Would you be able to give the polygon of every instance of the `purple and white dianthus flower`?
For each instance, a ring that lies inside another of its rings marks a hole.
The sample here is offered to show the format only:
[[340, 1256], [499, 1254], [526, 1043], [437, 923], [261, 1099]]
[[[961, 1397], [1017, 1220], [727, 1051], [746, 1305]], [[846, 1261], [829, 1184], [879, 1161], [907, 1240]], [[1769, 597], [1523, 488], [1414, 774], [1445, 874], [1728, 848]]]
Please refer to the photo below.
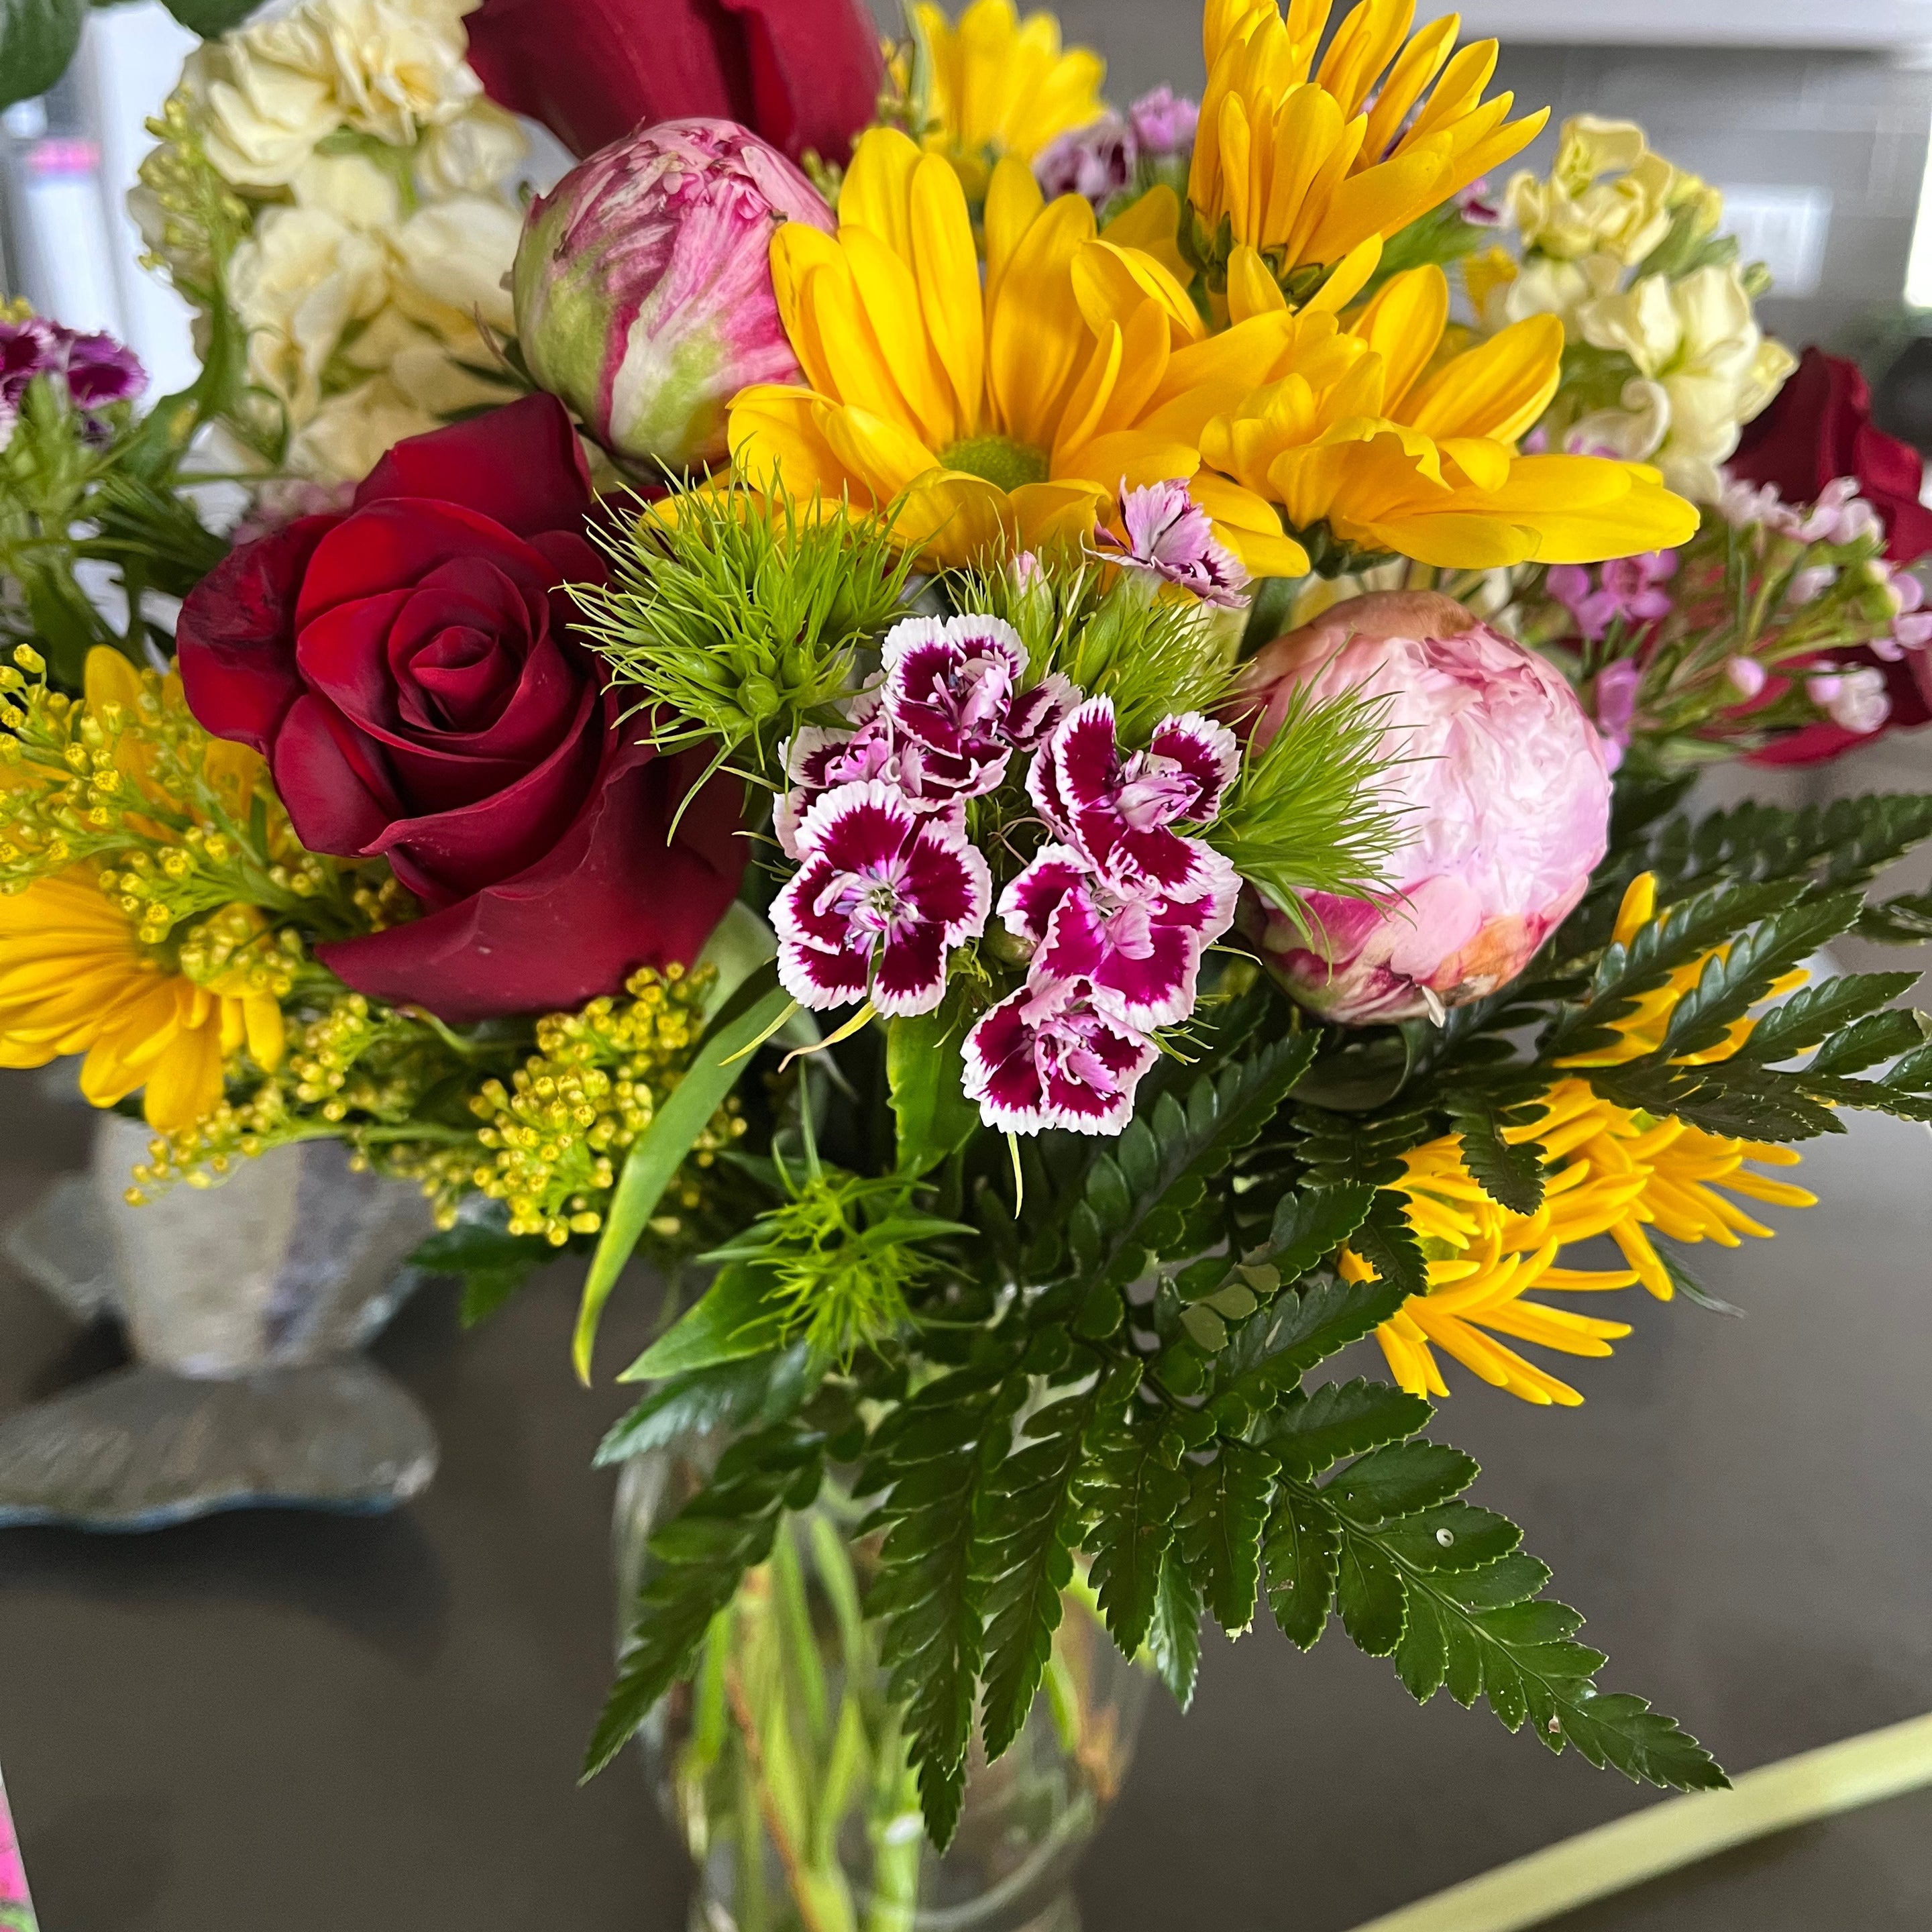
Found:
[[1092, 868], [1118, 880], [1150, 880], [1173, 898], [1196, 898], [1212, 890], [1215, 879], [1205, 860], [1209, 848], [1174, 830], [1178, 824], [1212, 820], [1239, 766], [1239, 746], [1232, 730], [1197, 712], [1168, 718], [1155, 730], [1146, 750], [1123, 756], [1111, 700], [1090, 698], [1062, 723], [1036, 757], [1028, 778], [1028, 790], [1057, 839], [1074, 848]]
[[944, 620], [914, 617], [901, 620], [887, 634], [881, 652], [884, 675], [880, 706], [902, 758], [902, 782], [910, 797], [935, 806], [986, 794], [1005, 781], [1013, 752], [1034, 749], [1070, 710], [1077, 695], [1065, 678], [1053, 675], [1022, 692], [1028, 662], [1022, 641], [1010, 625], [990, 616], [962, 615]]
[[1220, 608], [1239, 608], [1249, 580], [1247, 572], [1230, 550], [1215, 536], [1210, 518], [1190, 495], [1184, 480], [1168, 480], [1129, 490], [1123, 480], [1120, 501], [1124, 541], [1102, 525], [1095, 532], [1095, 545], [1114, 562], [1148, 572], [1190, 590], [1204, 602]]
[[133, 400], [146, 387], [146, 374], [134, 352], [106, 333], [82, 334], [34, 316], [15, 322], [0, 321], [0, 449], [9, 442], [28, 385], [43, 376], [62, 382], [71, 406], [92, 422], [94, 413], [112, 404]]
[[948, 952], [983, 932], [992, 904], [991, 872], [956, 819], [918, 813], [892, 784], [875, 778], [840, 785], [815, 801], [796, 832], [801, 868], [784, 886], [773, 907], [772, 924], [780, 942], [778, 974], [784, 988], [802, 1006], [819, 1010], [868, 998], [878, 1012], [892, 1016], [930, 1012], [944, 998]]
[[898, 764], [890, 731], [874, 692], [858, 700], [854, 706], [855, 728], [850, 730], [803, 726], [787, 743], [783, 753], [790, 788], [778, 799], [775, 811], [774, 832], [784, 852], [795, 861], [803, 856], [798, 844], [799, 830], [813, 805], [826, 794], [846, 784], [879, 779], [898, 788]]
[[998, 909], [1010, 932], [1033, 945], [1031, 980], [1083, 980], [1090, 986], [1095, 1008], [1127, 1027], [1144, 1030], [1178, 1024], [1193, 1010], [1202, 954], [1232, 924], [1240, 882], [1231, 862], [1204, 844], [1200, 851], [1209, 890], [1193, 899], [1174, 898], [1142, 880], [1120, 880], [1092, 868], [1071, 847], [1050, 844], [1010, 884]]
[[1052, 1127], [1096, 1136], [1118, 1136], [1131, 1118], [1137, 1084], [1157, 1057], [1157, 1048], [1145, 1036], [1112, 1019], [1102, 1009], [1089, 982], [1044, 976], [1029, 983], [986, 1013], [968, 1034], [962, 1050], [964, 1093], [980, 1104], [982, 1120], [998, 1131], [1030, 1133]]

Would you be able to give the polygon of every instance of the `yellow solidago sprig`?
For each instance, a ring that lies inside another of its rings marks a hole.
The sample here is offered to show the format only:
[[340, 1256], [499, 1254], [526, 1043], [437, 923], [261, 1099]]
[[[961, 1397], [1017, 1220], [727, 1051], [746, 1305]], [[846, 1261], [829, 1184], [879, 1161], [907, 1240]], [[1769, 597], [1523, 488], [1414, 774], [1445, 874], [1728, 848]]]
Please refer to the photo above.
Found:
[[[1534, 1403], [1574, 1406], [1583, 1400], [1576, 1390], [1509, 1345], [1523, 1342], [1577, 1357], [1605, 1357], [1629, 1325], [1525, 1298], [1532, 1293], [1589, 1293], [1641, 1285], [1660, 1300], [1672, 1299], [1682, 1276], [1654, 1236], [1688, 1246], [1708, 1240], [1730, 1247], [1774, 1234], [1739, 1202], [1798, 1208], [1815, 1204], [1810, 1192], [1757, 1168], [1796, 1166], [1801, 1157], [1789, 1147], [1717, 1135], [1684, 1120], [1619, 1105], [1594, 1090], [1583, 1070], [1622, 1064], [1657, 1050], [1678, 1003], [1697, 985], [1708, 956], [1681, 968], [1613, 1025], [1616, 1043], [1557, 1063], [1580, 1071], [1550, 1085], [1534, 1119], [1501, 1131], [1506, 1143], [1538, 1146], [1544, 1170], [1544, 1200], [1532, 1215], [1517, 1214], [1496, 1202], [1470, 1174], [1459, 1134], [1448, 1135], [1409, 1151], [1392, 1189], [1404, 1198], [1406, 1216], [1424, 1250], [1430, 1283], [1376, 1331], [1392, 1373], [1412, 1394], [1448, 1394], [1433, 1352], [1438, 1348], [1492, 1384]], [[1615, 930], [1616, 943], [1628, 946], [1655, 913], [1655, 880], [1646, 873], [1628, 889]], [[1622, 1250], [1623, 1269], [1581, 1270], [1562, 1264], [1567, 1247], [1605, 1234]], [[1734, 1055], [1758, 1023], [1749, 1016], [1732, 1024], [1720, 1045], [1684, 1058], [1684, 1064], [1707, 1064]], [[1374, 1271], [1352, 1251], [1344, 1251], [1341, 1270], [1351, 1280], [1369, 1279]], [[1805, 976], [1795, 971], [1773, 986], [1773, 996], [1794, 992]]]
[[954, 22], [942, 7], [922, 0], [907, 9], [910, 43], [895, 52], [889, 64], [890, 94], [882, 106], [882, 118], [912, 135], [927, 152], [941, 155], [955, 167], [970, 202], [983, 202], [998, 161], [1008, 157], [1027, 164], [1060, 136], [1089, 126], [1103, 116], [1104, 59], [1092, 49], [1064, 46], [1058, 20], [1049, 11], [1036, 11], [1022, 20], [1012, 0], [971, 0]]
[[1378, 245], [1526, 147], [1544, 126], [1546, 110], [1510, 122], [1511, 94], [1484, 98], [1498, 52], [1493, 40], [1454, 50], [1459, 18], [1445, 15], [1410, 38], [1414, 0], [1361, 0], [1341, 22], [1318, 66], [1315, 62], [1332, 10], [1332, 0], [1288, 0], [1285, 17], [1276, 0], [1208, 0], [1203, 27], [1208, 74], [1188, 190], [1192, 214], [1184, 242], [1216, 287], [1237, 246], [1253, 250], [1296, 302], [1313, 294], [1331, 268], [1366, 245]]
[[342, 871], [300, 848], [254, 753], [208, 737], [188, 712], [177, 679], [136, 669], [116, 651], [97, 647], [86, 659], [85, 695], [76, 700], [50, 688], [39, 654], [22, 645], [0, 677], [0, 1065], [38, 1066], [64, 1054], [84, 1054], [82, 1091], [97, 1106], [112, 1106], [141, 1089], [149, 1123], [168, 1134], [187, 1131], [218, 1105], [230, 1076], [277, 1069], [284, 1047], [284, 1001], [306, 972], [306, 937], [353, 931], [377, 922], [389, 899], [376, 876]]
[[[510, 1234], [538, 1236], [560, 1246], [573, 1234], [596, 1234], [626, 1154], [688, 1064], [704, 1028], [706, 1002], [715, 976], [708, 968], [692, 975], [674, 964], [661, 974], [645, 968], [627, 982], [628, 1001], [600, 996], [576, 1013], [553, 1013], [537, 1022], [537, 1050], [509, 1079], [488, 1079], [469, 1103], [483, 1124], [476, 1137], [486, 1154], [466, 1178], [482, 1193], [508, 1206]], [[704, 1174], [746, 1131], [736, 1096], [727, 1100], [695, 1142], [683, 1167], [667, 1190], [650, 1232], [666, 1240], [683, 1231], [682, 1218], [702, 1207]]]

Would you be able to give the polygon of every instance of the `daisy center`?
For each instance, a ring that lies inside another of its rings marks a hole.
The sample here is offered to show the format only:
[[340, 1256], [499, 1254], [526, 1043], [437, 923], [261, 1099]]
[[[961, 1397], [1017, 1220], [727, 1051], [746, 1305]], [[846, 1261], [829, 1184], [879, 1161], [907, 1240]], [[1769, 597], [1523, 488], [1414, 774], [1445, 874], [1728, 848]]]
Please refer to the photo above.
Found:
[[1049, 466], [1046, 453], [998, 434], [960, 440], [941, 454], [941, 462], [947, 467], [978, 476], [1007, 491], [1048, 479]]

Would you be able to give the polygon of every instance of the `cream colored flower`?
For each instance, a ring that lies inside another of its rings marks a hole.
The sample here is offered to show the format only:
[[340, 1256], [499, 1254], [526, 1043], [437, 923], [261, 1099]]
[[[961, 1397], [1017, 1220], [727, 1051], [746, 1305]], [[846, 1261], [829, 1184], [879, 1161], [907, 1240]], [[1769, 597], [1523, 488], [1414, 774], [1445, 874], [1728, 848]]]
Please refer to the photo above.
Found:
[[514, 332], [514, 316], [506, 281], [514, 262], [523, 226], [520, 214], [500, 200], [470, 194], [426, 206], [412, 214], [395, 236], [395, 246], [414, 287], [460, 318], [460, 332], [473, 338], [476, 316], [502, 333]]
[[530, 152], [530, 142], [514, 118], [487, 101], [480, 101], [454, 120], [432, 128], [422, 143], [416, 156], [416, 176], [419, 191], [426, 200], [497, 192], [520, 170]]
[[252, 238], [238, 246], [229, 266], [229, 290], [237, 316], [250, 332], [248, 360], [251, 377], [284, 402], [293, 425], [304, 424], [320, 405], [322, 373], [351, 326], [374, 315], [382, 306], [388, 284], [388, 262], [381, 244], [322, 208], [281, 206], [263, 214]]
[[1702, 268], [1674, 282], [1663, 276], [1646, 277], [1626, 291], [1599, 296], [1580, 310], [1578, 325], [1583, 339], [1598, 349], [1622, 352], [1634, 364], [1640, 380], [1654, 386], [1642, 392], [1641, 411], [1654, 425], [1660, 418], [1664, 433], [1648, 457], [1660, 466], [1670, 487], [1700, 501], [1714, 501], [1720, 486], [1717, 469], [1736, 448], [1740, 428], [1766, 406], [1796, 363], [1787, 350], [1762, 335], [1742, 275], [1734, 264]]
[[378, 376], [352, 389], [329, 398], [300, 431], [290, 447], [288, 466], [295, 473], [324, 482], [360, 481], [398, 441], [440, 427], [436, 416], [412, 403], [386, 376]]
[[1463, 266], [1465, 283], [1478, 325], [1484, 333], [1492, 334], [1509, 326], [1538, 314], [1555, 314], [1562, 321], [1568, 339], [1576, 339], [1579, 314], [1586, 304], [1622, 286], [1624, 266], [1612, 254], [1600, 252], [1571, 261], [1538, 255], [1520, 264], [1507, 250], [1498, 248], [1466, 259]]
[[401, 219], [401, 189], [396, 176], [362, 154], [326, 154], [317, 153], [308, 157], [292, 179], [291, 186], [297, 206], [324, 211], [350, 227], [379, 236], [394, 230]]
[[275, 188], [290, 184], [317, 145], [339, 125], [341, 118], [333, 90], [326, 76], [261, 56], [244, 34], [206, 43], [190, 54], [184, 68], [178, 95], [200, 129], [209, 162], [230, 182], [243, 188]]
[[1678, 175], [1670, 163], [1648, 149], [1642, 129], [1633, 123], [1606, 121], [1583, 115], [1564, 123], [1556, 164], [1546, 180], [1525, 172], [1512, 177], [1506, 192], [1506, 206], [1528, 249], [1566, 260], [1606, 253], [1627, 267], [1636, 265], [1659, 245], [1670, 230]]
[[257, 56], [320, 80], [329, 90], [340, 123], [399, 146], [412, 146], [424, 129], [456, 119], [482, 94], [481, 83], [467, 64], [460, 8], [449, 0], [310, 0], [293, 14], [247, 29], [235, 38]]

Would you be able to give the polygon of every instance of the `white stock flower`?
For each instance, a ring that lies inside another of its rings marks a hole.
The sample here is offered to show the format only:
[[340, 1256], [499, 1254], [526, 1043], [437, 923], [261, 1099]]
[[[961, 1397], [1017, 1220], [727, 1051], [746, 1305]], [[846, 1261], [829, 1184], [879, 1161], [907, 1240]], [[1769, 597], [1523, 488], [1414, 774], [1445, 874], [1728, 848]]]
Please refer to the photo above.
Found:
[[1648, 150], [1642, 130], [1635, 124], [1580, 115], [1564, 124], [1556, 164], [1546, 180], [1524, 171], [1512, 177], [1505, 191], [1505, 207], [1528, 249], [1567, 260], [1606, 252], [1626, 268], [1640, 262], [1663, 241], [1669, 230], [1680, 177], [1670, 163]]
[[426, 296], [456, 314], [466, 332], [473, 335], [478, 314], [492, 328], [508, 334], [514, 330], [514, 315], [505, 281], [514, 262], [522, 229], [521, 216], [501, 201], [471, 194], [421, 208], [404, 224], [394, 242], [410, 281]]
[[190, 54], [184, 67], [180, 88], [191, 118], [199, 125], [208, 160], [224, 178], [238, 187], [273, 189], [289, 184], [321, 141], [337, 128], [342, 118], [332, 89], [324, 76], [261, 56], [244, 34], [206, 43]]
[[1645, 278], [1627, 290], [1598, 296], [1580, 309], [1577, 326], [1584, 340], [1600, 350], [1622, 352], [1634, 364], [1640, 378], [1655, 387], [1642, 394], [1646, 410], [1667, 410], [1667, 422], [1653, 454], [1670, 487], [1701, 502], [1714, 502], [1723, 488], [1718, 468], [1736, 448], [1740, 428], [1767, 404], [1796, 362], [1781, 346], [1764, 338], [1754, 319], [1751, 298], [1736, 266], [1704, 267], [1674, 282], [1661, 275]]
[[294, 13], [245, 30], [235, 39], [263, 58], [319, 80], [329, 90], [339, 123], [400, 146], [412, 146], [424, 129], [454, 119], [482, 94], [481, 83], [466, 62], [466, 39], [454, 0], [309, 0]]
[[436, 416], [411, 403], [386, 376], [380, 376], [326, 400], [295, 438], [289, 454], [289, 466], [294, 472], [324, 482], [361, 481], [397, 441], [439, 428]]
[[422, 143], [416, 158], [418, 188], [426, 200], [501, 192], [504, 184], [515, 176], [529, 156], [530, 142], [514, 117], [486, 101], [479, 101], [457, 118], [431, 129]]
[[349, 227], [380, 236], [395, 229], [401, 217], [401, 190], [396, 177], [360, 153], [328, 155], [317, 153], [308, 158], [292, 179], [291, 186], [297, 206], [326, 211]]
[[387, 261], [382, 245], [323, 209], [286, 207], [269, 210], [261, 219], [254, 236], [237, 247], [229, 266], [229, 292], [238, 317], [250, 331], [248, 360], [252, 377], [284, 400], [298, 427], [313, 416], [320, 404], [322, 374], [351, 325], [373, 316], [382, 308], [388, 284]]

